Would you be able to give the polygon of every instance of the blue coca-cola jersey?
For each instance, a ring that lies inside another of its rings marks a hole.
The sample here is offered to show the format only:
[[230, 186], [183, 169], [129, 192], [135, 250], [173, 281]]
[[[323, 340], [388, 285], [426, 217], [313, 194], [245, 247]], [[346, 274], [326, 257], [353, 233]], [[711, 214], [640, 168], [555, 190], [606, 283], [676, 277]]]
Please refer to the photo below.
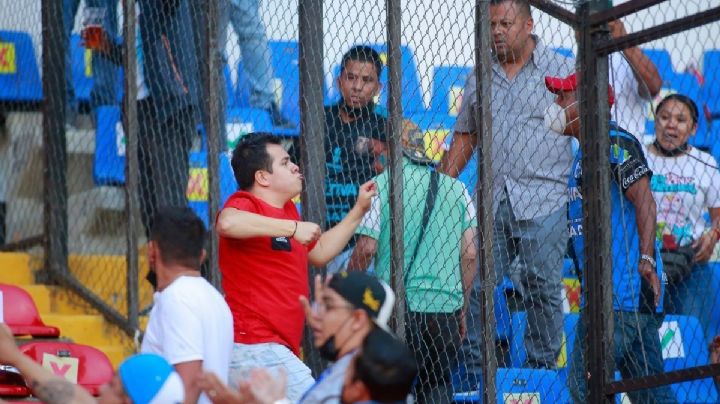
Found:
[[[609, 134], [610, 138], [610, 150], [609, 167], [611, 171], [611, 238], [613, 297], [613, 309], [617, 311], [640, 312], [649, 313], [662, 311], [664, 291], [662, 289], [659, 307], [654, 308], [654, 296], [651, 286], [642, 279], [638, 271], [640, 256], [639, 236], [636, 219], [636, 208], [623, 193], [643, 177], [651, 177], [652, 173], [648, 166], [642, 147], [636, 138], [611, 122]], [[582, 154], [579, 150], [570, 171], [568, 186], [569, 197], [568, 214], [570, 234], [584, 290], [587, 277], [583, 276], [584, 268], [584, 245], [582, 196]], [[662, 280], [663, 270], [659, 247], [656, 243], [655, 252], [658, 278]], [[581, 303], [581, 307], [585, 306], [584, 298]], [[665, 286], [661, 281], [661, 289]]]

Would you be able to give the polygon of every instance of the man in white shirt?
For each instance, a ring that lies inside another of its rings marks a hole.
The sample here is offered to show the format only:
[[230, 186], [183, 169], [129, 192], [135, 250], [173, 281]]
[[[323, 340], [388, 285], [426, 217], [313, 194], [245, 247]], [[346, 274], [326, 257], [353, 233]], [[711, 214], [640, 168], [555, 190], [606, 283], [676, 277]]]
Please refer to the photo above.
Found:
[[230, 310], [222, 295], [200, 275], [199, 268], [205, 257], [203, 246], [206, 231], [203, 222], [187, 207], [161, 208], [155, 216], [148, 246], [148, 258], [150, 269], [157, 275], [157, 291], [154, 297], [154, 304], [142, 345], [142, 353], [157, 353], [171, 363], [184, 382], [186, 403], [211, 403], [207, 396], [201, 394], [194, 380], [205, 370], [215, 372], [224, 382], [228, 383], [228, 372], [233, 345], [233, 322]]

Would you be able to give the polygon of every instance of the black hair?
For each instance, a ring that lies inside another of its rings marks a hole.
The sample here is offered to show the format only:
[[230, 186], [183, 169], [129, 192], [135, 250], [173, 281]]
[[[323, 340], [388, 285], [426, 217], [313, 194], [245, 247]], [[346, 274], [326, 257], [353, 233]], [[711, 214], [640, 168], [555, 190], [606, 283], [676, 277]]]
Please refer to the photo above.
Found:
[[167, 263], [174, 263], [195, 269], [199, 269], [206, 235], [206, 229], [202, 220], [188, 207], [173, 206], [159, 208], [154, 216], [153, 223], [150, 233], [150, 240], [156, 243], [163, 261]]
[[515, 6], [519, 8], [521, 12], [525, 14], [528, 17], [532, 17], [530, 5], [528, 0], [491, 0], [489, 5], [499, 5], [506, 2], [512, 2]]
[[354, 379], [359, 380], [364, 384], [368, 391], [372, 400], [379, 402], [391, 402], [404, 401], [410, 392], [412, 388], [418, 373], [417, 363], [412, 353], [403, 342], [394, 337], [389, 333], [379, 328], [374, 328], [365, 338], [360, 351], [356, 357], [355, 364]]
[[232, 154], [231, 164], [238, 187], [242, 190], [247, 190], [251, 188], [255, 181], [255, 173], [260, 170], [264, 170], [272, 174], [272, 166], [273, 162], [271, 157], [267, 151], [267, 145], [272, 144], [281, 145], [281, 139], [273, 134], [262, 132], [246, 134], [237, 144]]
[[662, 107], [670, 100], [674, 100], [682, 103], [686, 105], [690, 111], [690, 114], [693, 121], [696, 125], [698, 123], [699, 115], [698, 108], [696, 104], [692, 99], [685, 95], [679, 93], [675, 93], [667, 96], [660, 101], [657, 106], [655, 110], [655, 115], [657, 116]]
[[377, 51], [368, 46], [360, 45], [353, 47], [344, 54], [341, 61], [341, 69], [340, 73], [342, 74], [346, 66], [349, 61], [366, 62], [372, 63], [376, 69], [377, 76], [379, 79], [382, 69], [382, 62], [380, 56]]

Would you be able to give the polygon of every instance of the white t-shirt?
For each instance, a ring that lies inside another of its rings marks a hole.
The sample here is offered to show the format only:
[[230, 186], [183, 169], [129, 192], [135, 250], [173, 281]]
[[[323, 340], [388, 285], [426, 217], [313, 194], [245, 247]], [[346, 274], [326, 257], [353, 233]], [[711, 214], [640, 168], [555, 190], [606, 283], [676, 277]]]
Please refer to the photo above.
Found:
[[651, 182], [651, 187], [657, 206], [658, 239], [667, 247], [670, 243], [674, 243], [678, 246], [685, 246], [701, 236], [706, 227], [706, 223], [702, 216], [710, 208], [720, 208], [720, 173], [717, 162], [714, 157], [693, 147], [689, 151], [689, 155], [683, 155], [675, 157], [668, 157], [658, 156], [649, 151], [646, 155], [653, 174]]
[[609, 60], [609, 81], [613, 88], [615, 95], [615, 102], [611, 109], [611, 119], [619, 124], [619, 126], [633, 134], [642, 144], [645, 131], [645, 124], [649, 99], [644, 99], [638, 92], [638, 82], [633, 72], [634, 71], [621, 52], [615, 52], [610, 55]]
[[[204, 370], [214, 372], [223, 382], [228, 383], [228, 374], [233, 345], [233, 322], [230, 310], [225, 300], [219, 292], [202, 277], [180, 276], [161, 292], [155, 292], [154, 303], [141, 349], [142, 353], [155, 353], [165, 358], [172, 365], [191, 361], [202, 360]], [[209, 399], [202, 393], [199, 403], [210, 403]]]

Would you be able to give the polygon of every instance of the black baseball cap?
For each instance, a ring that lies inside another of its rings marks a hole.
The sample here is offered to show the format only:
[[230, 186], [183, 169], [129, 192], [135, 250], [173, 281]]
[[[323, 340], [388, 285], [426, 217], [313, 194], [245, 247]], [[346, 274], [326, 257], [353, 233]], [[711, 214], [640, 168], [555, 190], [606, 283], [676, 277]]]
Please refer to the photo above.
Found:
[[389, 331], [388, 323], [395, 300], [395, 294], [387, 284], [376, 277], [362, 272], [355, 271], [349, 272], [343, 271], [334, 275], [329, 282], [328, 287], [332, 289], [352, 305], [367, 312], [371, 319], [382, 329]]

